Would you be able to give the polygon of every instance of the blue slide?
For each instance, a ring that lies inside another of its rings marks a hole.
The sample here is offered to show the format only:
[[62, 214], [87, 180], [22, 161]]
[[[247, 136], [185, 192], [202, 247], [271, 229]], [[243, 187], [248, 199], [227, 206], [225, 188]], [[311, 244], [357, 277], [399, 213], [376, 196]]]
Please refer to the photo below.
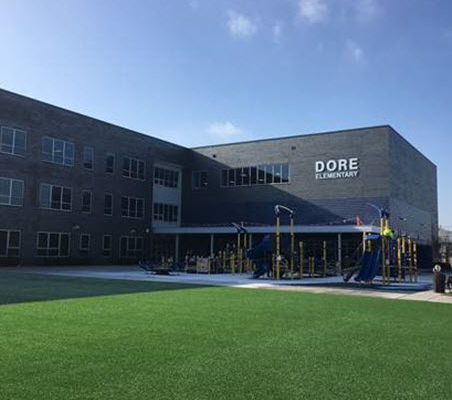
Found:
[[272, 239], [270, 235], [266, 235], [261, 243], [255, 247], [249, 250], [246, 255], [249, 259], [256, 263], [257, 268], [253, 274], [252, 278], [256, 279], [260, 277], [266, 273], [270, 272], [271, 268]]
[[377, 274], [379, 269], [381, 258], [381, 250], [377, 250], [369, 252], [366, 251], [362, 257], [361, 268], [358, 274], [354, 279], [355, 281], [360, 282], [369, 282], [373, 280]]

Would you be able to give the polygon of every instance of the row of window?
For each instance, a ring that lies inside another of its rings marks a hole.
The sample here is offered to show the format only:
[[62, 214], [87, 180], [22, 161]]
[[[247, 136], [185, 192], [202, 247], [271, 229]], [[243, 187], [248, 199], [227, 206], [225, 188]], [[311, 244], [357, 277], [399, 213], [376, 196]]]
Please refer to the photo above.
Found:
[[[72, 188], [51, 184], [41, 183], [39, 193], [39, 208], [61, 211], [72, 211]], [[24, 195], [24, 182], [20, 180], [5, 178], [0, 178], [0, 205], [9, 205], [22, 206]], [[143, 219], [145, 212], [145, 202], [143, 198], [139, 198], [127, 196], [121, 196], [121, 216], [129, 218]], [[153, 212], [153, 221], [178, 222], [178, 206], [169, 204], [158, 203], [154, 203]], [[81, 211], [85, 213], [92, 213], [92, 191], [85, 189], [82, 193], [82, 202]], [[104, 193], [104, 215], [109, 216], [113, 216], [113, 195], [110, 193]]]
[[176, 205], [160, 203], [153, 203], [153, 221], [161, 221], [166, 222], [173, 223], [178, 221], [178, 206]]
[[255, 166], [230, 169], [223, 169], [221, 177], [221, 187], [231, 187], [255, 185], [275, 184], [290, 183], [290, 170], [289, 165], [285, 163], [279, 164], [270, 164]]
[[[41, 149], [41, 158], [43, 161], [72, 167], [74, 165], [75, 151], [74, 143], [67, 141], [46, 136], [42, 138]], [[0, 129], [0, 152], [16, 155], [25, 156], [26, 150], [26, 132], [21, 130], [2, 126]], [[123, 162], [122, 175], [132, 179], [145, 180], [145, 162], [136, 158], [124, 157]], [[85, 169], [94, 170], [94, 147], [84, 146], [83, 151], [83, 165]], [[115, 166], [115, 153], [106, 153], [105, 158], [105, 173], [113, 173]]]
[[[70, 234], [62, 232], [37, 232], [36, 251], [38, 257], [53, 257], [58, 258], [70, 256]], [[21, 232], [17, 230], [0, 230], [0, 257], [19, 257], [21, 244]], [[121, 258], [138, 258], [142, 256], [144, 239], [139, 236], [121, 236], [119, 254]], [[80, 256], [88, 256], [90, 249], [91, 235], [86, 233], [80, 234], [79, 249]], [[113, 239], [112, 235], [102, 235], [102, 253], [104, 257], [112, 257], [112, 243]]]
[[160, 167], [154, 167], [154, 184], [167, 187], [173, 188], [177, 188], [179, 184], [179, 175], [178, 171], [173, 170]]
[[[247, 167], [222, 169], [221, 174], [221, 187], [232, 187], [258, 185], [277, 184], [290, 183], [290, 169], [288, 163], [278, 163]], [[207, 171], [192, 171], [192, 189], [195, 190], [206, 189], [208, 185], [208, 175]]]

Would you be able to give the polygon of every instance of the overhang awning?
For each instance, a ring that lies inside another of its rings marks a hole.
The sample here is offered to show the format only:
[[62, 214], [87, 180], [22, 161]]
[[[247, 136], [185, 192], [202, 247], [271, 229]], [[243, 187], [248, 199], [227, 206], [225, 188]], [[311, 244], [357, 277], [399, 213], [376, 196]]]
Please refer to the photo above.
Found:
[[[373, 225], [326, 225], [324, 226], [294, 225], [294, 233], [321, 234], [354, 233], [379, 233], [381, 228]], [[164, 235], [174, 234], [236, 234], [237, 230], [232, 226], [201, 226], [179, 227], [155, 227], [150, 231], [154, 234], [166, 234]], [[274, 225], [269, 225], [267, 226], [244, 226], [249, 233], [263, 234], [268, 233], [274, 233], [276, 229]], [[290, 225], [281, 225], [281, 233], [290, 233]]]

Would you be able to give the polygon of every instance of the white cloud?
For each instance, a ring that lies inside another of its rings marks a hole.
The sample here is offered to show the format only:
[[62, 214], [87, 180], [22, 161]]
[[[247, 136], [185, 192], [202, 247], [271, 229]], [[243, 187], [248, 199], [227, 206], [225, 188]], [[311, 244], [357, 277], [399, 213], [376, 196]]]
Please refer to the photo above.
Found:
[[281, 22], [276, 22], [272, 27], [272, 32], [273, 40], [275, 43], [279, 43], [281, 39], [283, 26]]
[[299, 0], [299, 13], [301, 17], [311, 23], [321, 22], [325, 19], [328, 13], [328, 6], [324, 0]]
[[346, 46], [348, 54], [357, 62], [361, 62], [363, 60], [364, 56], [364, 52], [362, 48], [355, 42], [351, 40], [346, 41]]
[[377, 0], [356, 0], [355, 5], [356, 14], [358, 19], [365, 22], [370, 20], [377, 16], [381, 12], [380, 7]]
[[207, 130], [207, 132], [211, 135], [216, 136], [222, 138], [230, 138], [232, 137], [241, 135], [243, 132], [243, 130], [232, 123], [228, 121], [227, 122], [217, 123], [210, 124]]
[[256, 23], [249, 18], [242, 14], [237, 13], [234, 11], [228, 11], [228, 19], [227, 24], [230, 34], [234, 37], [245, 38], [250, 37], [256, 34], [258, 29]]

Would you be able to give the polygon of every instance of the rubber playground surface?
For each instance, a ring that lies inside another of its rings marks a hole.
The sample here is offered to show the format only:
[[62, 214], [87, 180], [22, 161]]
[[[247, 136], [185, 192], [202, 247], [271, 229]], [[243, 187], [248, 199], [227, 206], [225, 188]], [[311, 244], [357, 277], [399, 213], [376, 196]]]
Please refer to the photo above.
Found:
[[[397, 301], [379, 298], [306, 293], [291, 283], [279, 285], [276, 290], [248, 290], [245, 277], [235, 277], [235, 287], [219, 286], [220, 276], [216, 285], [159, 281], [155, 279], [188, 279], [184, 277], [154, 277], [135, 271], [135, 279], [120, 278], [126, 271], [117, 268], [103, 269], [112, 279], [76, 276], [87, 272], [73, 267], [62, 273], [55, 270], [51, 274], [0, 270], [0, 398], [11, 400], [127, 400], [168, 399], [180, 400], [283, 399], [439, 399], [450, 398], [450, 370], [452, 355], [450, 340], [452, 305], [418, 301]], [[265, 289], [269, 283], [258, 282]]]

